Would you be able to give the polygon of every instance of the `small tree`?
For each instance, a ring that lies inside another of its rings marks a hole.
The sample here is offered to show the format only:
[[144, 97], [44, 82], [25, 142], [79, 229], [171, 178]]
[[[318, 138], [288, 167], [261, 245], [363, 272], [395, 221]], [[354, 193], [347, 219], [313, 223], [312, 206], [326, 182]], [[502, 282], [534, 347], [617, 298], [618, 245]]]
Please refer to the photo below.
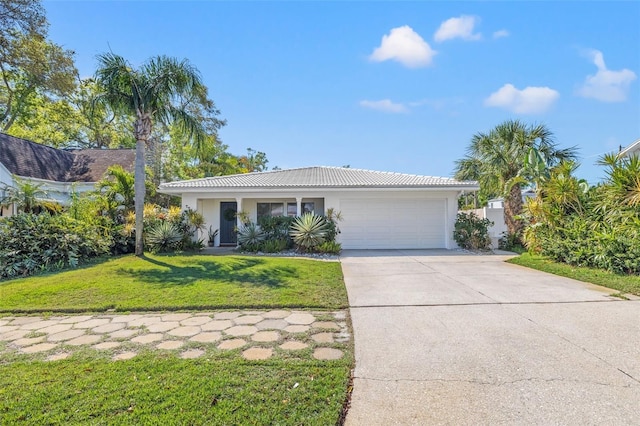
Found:
[[488, 228], [494, 224], [486, 218], [481, 219], [472, 212], [468, 213], [462, 212], [458, 214], [454, 232], [454, 239], [459, 246], [464, 249], [479, 250], [486, 250], [490, 248], [491, 240], [488, 234]]

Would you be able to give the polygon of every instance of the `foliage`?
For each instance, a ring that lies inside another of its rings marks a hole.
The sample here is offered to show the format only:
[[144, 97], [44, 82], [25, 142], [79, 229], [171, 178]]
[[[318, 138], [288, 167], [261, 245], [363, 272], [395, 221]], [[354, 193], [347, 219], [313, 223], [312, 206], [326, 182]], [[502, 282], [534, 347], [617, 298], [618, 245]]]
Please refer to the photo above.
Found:
[[238, 243], [243, 250], [250, 251], [254, 252], [259, 250], [261, 244], [265, 238], [265, 234], [260, 227], [260, 226], [254, 223], [249, 223], [241, 226], [238, 232], [237, 239]]
[[481, 219], [472, 212], [467, 213], [462, 212], [458, 213], [453, 236], [457, 244], [463, 249], [480, 250], [486, 250], [490, 248], [491, 244], [491, 240], [488, 234], [488, 228], [494, 224], [488, 218]]
[[130, 255], [110, 258], [83, 268], [1, 282], [0, 312], [33, 311], [104, 311], [112, 308], [117, 311], [150, 310], [216, 309], [240, 308], [249, 309], [304, 308], [319, 308], [335, 309], [349, 307], [339, 262], [319, 262], [307, 259], [270, 257], [192, 255], [161, 255], [147, 254], [142, 258]]
[[287, 244], [288, 249], [290, 239], [289, 230], [294, 220], [294, 217], [284, 216], [265, 216], [258, 219], [258, 224], [265, 234], [265, 240], [284, 240]]
[[213, 231], [211, 224], [208, 230], [208, 241], [207, 241], [209, 246], [213, 247], [215, 243], [215, 239], [216, 237], [219, 233], [219, 229], [215, 229], [217, 230]]
[[312, 251], [327, 240], [327, 235], [329, 230], [329, 226], [325, 217], [310, 213], [305, 214], [296, 218], [292, 224], [290, 230], [290, 234], [299, 251]]
[[473, 136], [465, 157], [456, 162], [456, 179], [479, 180], [482, 196], [489, 198], [500, 196], [504, 197], [504, 217], [509, 233], [517, 235], [521, 233], [524, 223], [518, 219], [522, 212], [522, 187], [533, 184], [546, 169], [552, 167], [562, 160], [570, 160], [576, 157], [576, 148], [558, 149], [550, 130], [543, 125], [535, 125], [529, 126], [517, 120], [503, 122], [488, 133], [478, 133]]
[[508, 232], [504, 232], [501, 236], [498, 241], [498, 249], [516, 252], [520, 253], [526, 250], [525, 249], [522, 244], [522, 239], [520, 235], [514, 234], [509, 234]]
[[341, 251], [341, 244], [330, 240], [331, 241], [326, 241], [321, 244], [317, 246], [316, 251], [320, 253], [333, 254], [339, 254]]
[[47, 199], [49, 193], [42, 188], [44, 184], [37, 184], [27, 180], [22, 180], [15, 177], [15, 186], [4, 185], [1, 192], [5, 195], [0, 201], [0, 205], [4, 206], [15, 205], [18, 211], [29, 213], [37, 213], [44, 210], [55, 212], [60, 210], [60, 206], [56, 203]]
[[111, 242], [108, 232], [99, 226], [78, 221], [67, 214], [55, 215], [44, 213], [38, 215], [27, 213], [21, 213], [16, 215], [0, 220], [0, 278], [27, 276], [41, 271], [66, 267], [75, 267], [93, 257], [103, 255], [109, 252]]
[[159, 221], [150, 226], [150, 227], [146, 234], [146, 241], [152, 253], [159, 253], [173, 251], [179, 248], [182, 237], [181, 231], [177, 225], [169, 221]]

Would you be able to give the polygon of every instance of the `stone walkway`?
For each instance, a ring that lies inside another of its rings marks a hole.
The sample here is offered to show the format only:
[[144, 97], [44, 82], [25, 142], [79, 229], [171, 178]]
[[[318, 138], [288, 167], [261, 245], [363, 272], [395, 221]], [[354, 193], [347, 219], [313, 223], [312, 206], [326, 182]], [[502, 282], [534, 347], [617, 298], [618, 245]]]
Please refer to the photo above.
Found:
[[309, 359], [328, 360], [342, 359], [350, 342], [351, 337], [347, 323], [347, 311], [321, 312], [282, 310], [265, 311], [204, 312], [190, 313], [146, 313], [48, 316], [14, 316], [0, 317], [0, 360], [9, 359], [18, 360], [26, 356], [51, 361], [67, 358], [75, 352], [89, 349], [108, 354], [113, 361], [133, 358], [144, 350], [172, 351], [182, 358], [197, 358], [213, 351], [235, 353], [249, 360], [263, 360], [272, 358], [297, 356]]

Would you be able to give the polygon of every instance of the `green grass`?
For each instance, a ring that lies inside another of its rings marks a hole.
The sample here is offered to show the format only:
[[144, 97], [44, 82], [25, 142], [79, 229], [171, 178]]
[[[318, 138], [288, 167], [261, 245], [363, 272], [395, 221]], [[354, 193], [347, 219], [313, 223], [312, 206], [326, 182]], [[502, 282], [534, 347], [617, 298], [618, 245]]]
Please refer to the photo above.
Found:
[[598, 269], [573, 266], [562, 263], [555, 262], [541, 256], [525, 253], [520, 256], [507, 261], [511, 263], [570, 278], [606, 287], [620, 291], [622, 293], [628, 293], [640, 296], [640, 276], [634, 275], [622, 275]]
[[259, 362], [214, 360], [210, 359], [184, 360], [169, 355], [145, 354], [128, 361], [111, 362], [77, 357], [55, 362], [21, 362], [0, 366], [0, 424], [131, 425], [332, 425], [339, 419], [346, 394], [351, 360], [316, 362], [311, 361], [292, 363], [283, 361]]
[[348, 307], [348, 303], [339, 263], [304, 259], [238, 256], [187, 255], [147, 255], [142, 258], [127, 256], [115, 258], [74, 270], [0, 282], [0, 312], [59, 312], [104, 311], [111, 308], [120, 311], [147, 310], [258, 308], [321, 308], [332, 309]]

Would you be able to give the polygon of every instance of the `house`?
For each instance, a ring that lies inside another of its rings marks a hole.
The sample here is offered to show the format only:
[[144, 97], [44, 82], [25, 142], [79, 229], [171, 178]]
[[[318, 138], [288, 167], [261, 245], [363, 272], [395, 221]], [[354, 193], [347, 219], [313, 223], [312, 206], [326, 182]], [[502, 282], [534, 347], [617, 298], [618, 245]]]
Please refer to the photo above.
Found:
[[[5, 186], [15, 186], [16, 179], [43, 185], [42, 189], [48, 193], [48, 198], [64, 205], [68, 202], [72, 192], [80, 193], [93, 190], [97, 181], [101, 179], [109, 167], [116, 164], [121, 165], [125, 170], [133, 171], [135, 159], [135, 150], [127, 149], [104, 150], [100, 149], [62, 150], [35, 143], [27, 140], [0, 133], [0, 192]], [[11, 206], [0, 209], [0, 215], [7, 216], [14, 213], [14, 208]], [[5, 195], [0, 193], [0, 200]]]
[[343, 218], [339, 225], [339, 241], [345, 249], [385, 249], [452, 248], [457, 247], [452, 237], [457, 213], [457, 200], [462, 191], [474, 191], [479, 189], [477, 182], [455, 180], [450, 178], [424, 176], [336, 167], [308, 167], [293, 169], [213, 177], [160, 184], [159, 192], [182, 196], [182, 209], [191, 208], [203, 214], [208, 226], [220, 230], [215, 245], [236, 245], [235, 229], [242, 215], [254, 223], [262, 216], [298, 216], [305, 212], [324, 214], [330, 207], [340, 212]]
[[640, 139], [637, 139], [636, 141], [631, 144], [627, 147], [621, 150], [618, 155], [620, 157], [629, 157], [633, 155], [638, 156], [640, 157]]

